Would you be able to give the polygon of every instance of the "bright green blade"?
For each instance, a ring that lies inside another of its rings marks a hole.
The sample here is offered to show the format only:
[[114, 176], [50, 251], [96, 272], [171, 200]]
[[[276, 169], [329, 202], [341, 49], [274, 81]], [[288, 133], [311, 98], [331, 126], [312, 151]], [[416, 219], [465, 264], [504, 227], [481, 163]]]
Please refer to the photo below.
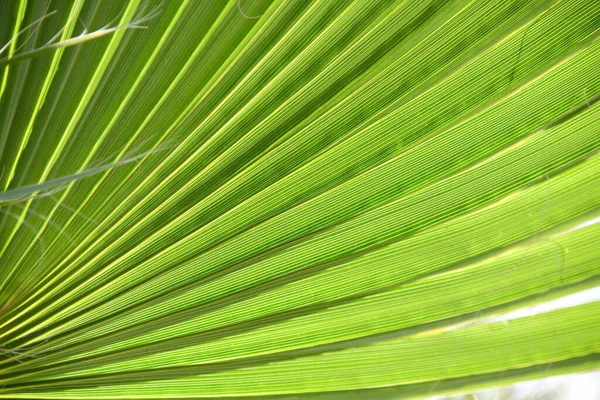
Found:
[[565, 372], [598, 369], [598, 302], [491, 325], [485, 318], [598, 286], [600, 275], [600, 78], [600, 3], [589, 0], [334, 0], [326, 1], [224, 0], [142, 1], [60, 0], [1, 2], [0, 6], [0, 398], [290, 398], [419, 398]]

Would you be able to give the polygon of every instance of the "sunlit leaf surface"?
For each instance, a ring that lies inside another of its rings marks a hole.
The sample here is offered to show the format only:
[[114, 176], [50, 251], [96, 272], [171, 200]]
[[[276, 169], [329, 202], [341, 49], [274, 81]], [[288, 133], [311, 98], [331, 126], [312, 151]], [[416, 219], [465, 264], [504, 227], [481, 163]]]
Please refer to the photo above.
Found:
[[595, 0], [128, 0], [0, 0], [0, 398], [136, 398], [371, 399], [416, 398], [481, 388], [554, 374], [591, 370], [600, 367], [600, 301], [507, 321], [485, 322], [492, 316], [599, 285], [600, 273], [600, 7]]

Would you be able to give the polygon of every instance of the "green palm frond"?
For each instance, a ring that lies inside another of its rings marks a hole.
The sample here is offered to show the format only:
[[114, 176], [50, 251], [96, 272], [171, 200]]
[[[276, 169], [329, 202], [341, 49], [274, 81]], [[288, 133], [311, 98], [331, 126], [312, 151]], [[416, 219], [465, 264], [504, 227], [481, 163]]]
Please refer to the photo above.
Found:
[[17, 0], [0, 3], [0, 398], [306, 398], [331, 399], [418, 398], [475, 389], [553, 374], [597, 369], [600, 365], [600, 302], [595, 302], [502, 322], [489, 322], [488, 317], [597, 286], [600, 278], [600, 20], [600, 2], [589, 0], [183, 0], [179, 1]]

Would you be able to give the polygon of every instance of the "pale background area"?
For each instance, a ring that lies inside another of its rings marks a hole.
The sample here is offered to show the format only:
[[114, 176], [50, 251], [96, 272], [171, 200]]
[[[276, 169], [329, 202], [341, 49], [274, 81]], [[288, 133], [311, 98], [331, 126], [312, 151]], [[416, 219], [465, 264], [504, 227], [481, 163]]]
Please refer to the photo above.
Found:
[[[428, 398], [428, 400], [546, 400], [600, 400], [600, 370], [595, 372], [572, 374], [545, 378], [516, 384], [506, 387], [447, 397], [440, 396]], [[499, 317], [491, 318], [488, 322], [499, 321], [506, 321], [531, 315], [542, 313], [561, 308], [565, 308], [600, 300], [600, 286], [583, 291], [535, 306], [515, 311]], [[597, 333], [600, 335], [600, 325]]]
[[519, 383], [508, 387], [476, 392], [471, 394], [446, 397], [433, 397], [428, 400], [600, 400], [600, 372], [591, 372], [589, 373], [573, 374], [546, 378], [534, 381]]

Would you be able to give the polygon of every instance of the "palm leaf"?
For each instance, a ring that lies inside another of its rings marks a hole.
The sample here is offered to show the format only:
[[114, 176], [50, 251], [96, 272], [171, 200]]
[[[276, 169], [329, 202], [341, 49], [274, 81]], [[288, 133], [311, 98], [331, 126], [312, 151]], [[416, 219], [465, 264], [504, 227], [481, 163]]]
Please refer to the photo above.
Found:
[[0, 2], [0, 335], [0, 398], [418, 398], [497, 385], [553, 374], [591, 370], [600, 366], [600, 303], [596, 302], [502, 322], [490, 322], [490, 317], [599, 285], [600, 227], [600, 3], [587, 0], [398, 1], [391, 0], [271, 1], [267, 0], [114, 2], [89, 0], [20, 1]]

